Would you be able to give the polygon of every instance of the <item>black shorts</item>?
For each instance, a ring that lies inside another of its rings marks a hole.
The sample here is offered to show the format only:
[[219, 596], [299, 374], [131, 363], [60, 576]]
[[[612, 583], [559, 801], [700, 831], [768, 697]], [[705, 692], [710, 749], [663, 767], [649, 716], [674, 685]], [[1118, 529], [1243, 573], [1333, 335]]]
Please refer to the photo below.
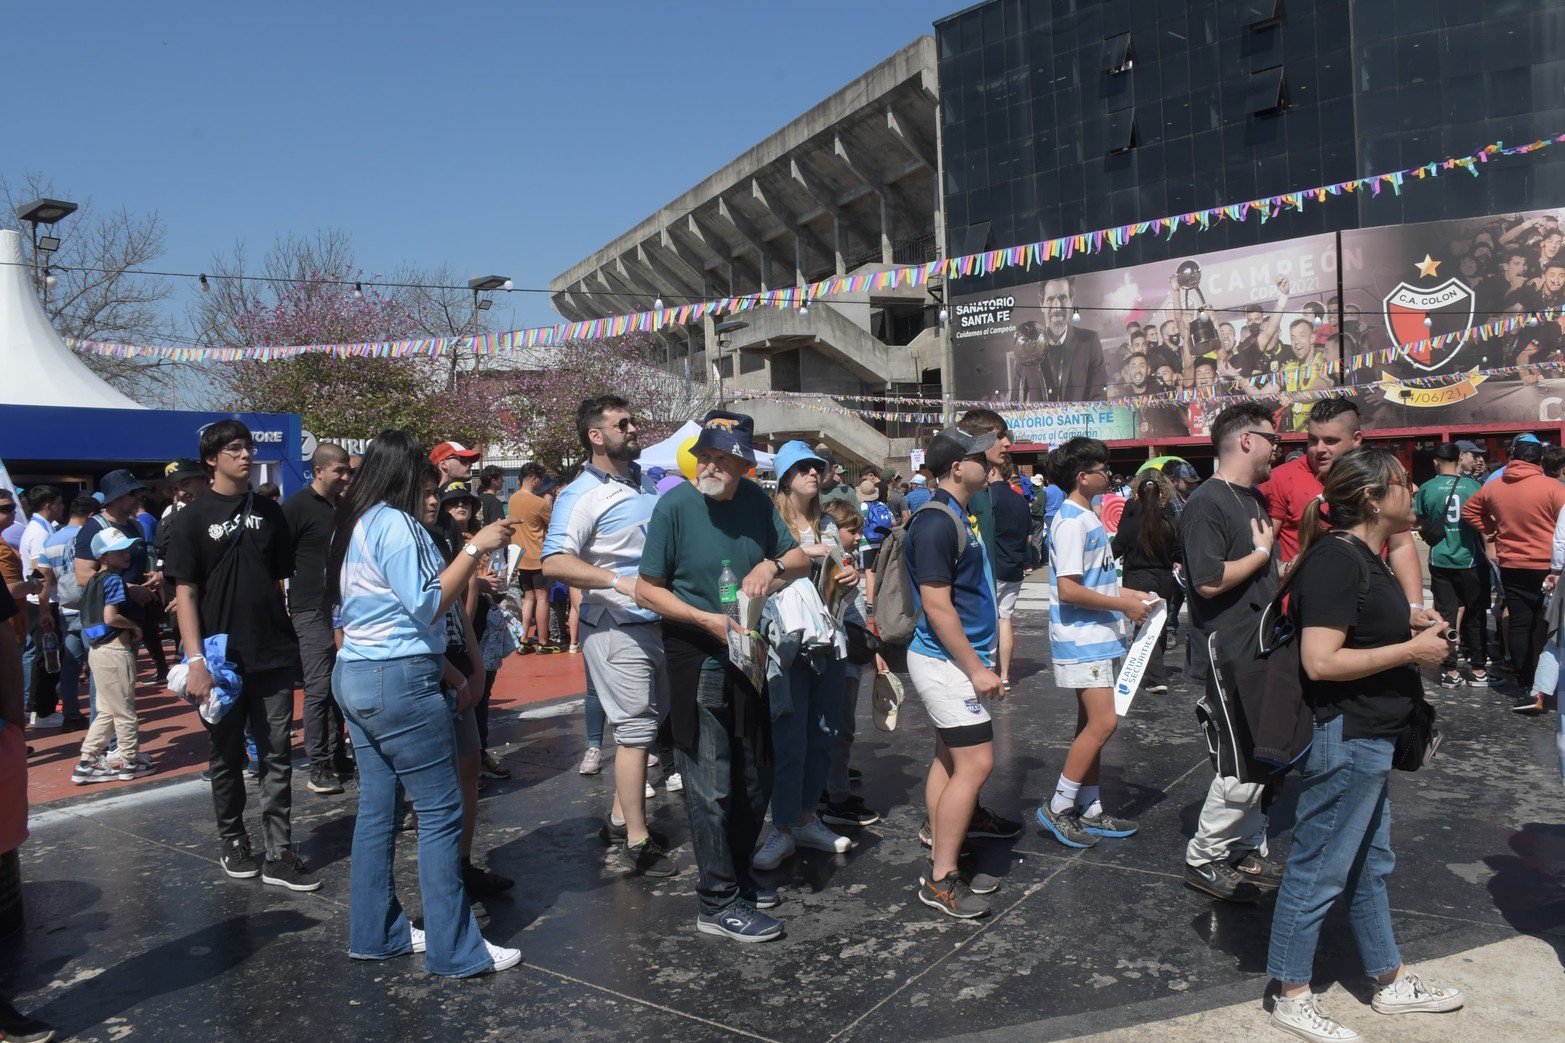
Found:
[[519, 591], [544, 590], [550, 586], [541, 569], [530, 569], [518, 568], [515, 573], [515, 586]]

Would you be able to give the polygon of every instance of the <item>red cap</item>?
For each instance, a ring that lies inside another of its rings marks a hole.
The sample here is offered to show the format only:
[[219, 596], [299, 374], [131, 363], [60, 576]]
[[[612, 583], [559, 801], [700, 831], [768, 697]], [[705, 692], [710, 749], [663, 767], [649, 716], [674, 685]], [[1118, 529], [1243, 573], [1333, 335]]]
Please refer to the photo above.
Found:
[[431, 462], [438, 465], [447, 459], [454, 456], [465, 460], [478, 460], [482, 454], [478, 451], [469, 449], [459, 443], [446, 441], [435, 446], [430, 455]]

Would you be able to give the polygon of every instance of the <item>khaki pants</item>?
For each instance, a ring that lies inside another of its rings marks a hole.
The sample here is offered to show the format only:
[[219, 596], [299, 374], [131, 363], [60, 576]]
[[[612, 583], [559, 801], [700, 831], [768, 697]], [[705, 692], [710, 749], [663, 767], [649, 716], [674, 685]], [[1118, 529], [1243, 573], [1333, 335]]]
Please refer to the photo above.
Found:
[[118, 735], [117, 754], [127, 764], [134, 764], [138, 755], [138, 718], [135, 707], [136, 652], [117, 638], [101, 647], [93, 647], [88, 650], [88, 660], [96, 686], [96, 703], [97, 711], [81, 747], [81, 760], [94, 760], [106, 753], [111, 735]]

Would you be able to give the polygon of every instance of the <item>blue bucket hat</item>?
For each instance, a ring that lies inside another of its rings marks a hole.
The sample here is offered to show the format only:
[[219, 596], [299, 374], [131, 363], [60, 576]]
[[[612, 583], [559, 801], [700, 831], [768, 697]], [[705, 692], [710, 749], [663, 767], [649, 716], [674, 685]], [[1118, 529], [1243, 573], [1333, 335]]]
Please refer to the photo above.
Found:
[[792, 468], [801, 463], [811, 461], [819, 463], [823, 477], [830, 465], [803, 440], [791, 440], [783, 445], [774, 456], [774, 467], [779, 483], [783, 482]]
[[692, 452], [707, 448], [714, 448], [742, 459], [753, 466], [757, 462], [753, 445], [754, 425], [752, 416], [715, 409], [708, 412], [701, 422], [701, 430]]

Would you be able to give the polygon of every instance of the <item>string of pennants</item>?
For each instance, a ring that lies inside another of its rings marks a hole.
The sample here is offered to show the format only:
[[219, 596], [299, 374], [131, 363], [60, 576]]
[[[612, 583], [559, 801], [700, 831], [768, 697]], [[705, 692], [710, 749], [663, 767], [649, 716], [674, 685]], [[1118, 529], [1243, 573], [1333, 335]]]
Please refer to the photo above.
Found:
[[1045, 262], [1117, 250], [1139, 236], [1170, 237], [1183, 227], [1203, 231], [1222, 221], [1245, 221], [1253, 214], [1263, 223], [1289, 211], [1302, 211], [1308, 203], [1368, 191], [1375, 197], [1388, 187], [1398, 196], [1409, 181], [1425, 181], [1459, 169], [1475, 177], [1491, 158], [1527, 155], [1565, 141], [1565, 132], [1511, 148], [1498, 141], [1467, 155], [1446, 158], [1412, 167], [1286, 193], [1015, 246], [868, 273], [834, 276], [807, 284], [589, 320], [467, 336], [404, 339], [357, 343], [240, 347], [150, 346], [92, 340], [67, 340], [69, 347], [79, 352], [128, 359], [154, 357], [180, 362], [272, 361], [320, 351], [346, 357], [381, 358], [436, 357], [456, 350], [487, 357], [587, 339], [601, 339], [689, 324], [709, 316], [737, 314], [759, 308], [797, 308], [808, 302], [847, 294], [924, 286], [931, 280], [981, 276], [1014, 267], [1029, 269]]
[[[772, 390], [733, 389], [728, 394], [729, 399], [779, 401], [822, 412], [924, 424], [942, 423], [942, 412], [928, 410], [936, 404], [926, 397], [826, 394]], [[1544, 362], [1464, 370], [1443, 374], [1402, 378], [1388, 376], [1362, 381], [1349, 380], [1330, 388], [1293, 391], [1267, 389], [1263, 398], [1288, 403], [1312, 402], [1323, 398], [1369, 390], [1408, 392], [1407, 398], [1420, 391], [1468, 384], [1473, 387], [1487, 379], [1529, 373], [1565, 374], [1565, 360], [1551, 359]], [[1087, 403], [1045, 403], [996, 400], [952, 400], [953, 408], [988, 408], [1004, 414], [1105, 404], [1120, 408], [1147, 409], [1170, 405], [1200, 404], [1204, 407], [1219, 407], [1255, 398], [1249, 394], [1217, 395], [1194, 388], [1148, 395], [1112, 397]], [[1477, 326], [1440, 335], [1418, 343], [1380, 349], [1348, 357], [1346, 364], [1349, 371], [1389, 364], [1404, 352], [1426, 343], [1438, 346], [1471, 336], [1482, 341], [1565, 317], [1565, 306], [1558, 306], [1523, 315], [1514, 315]], [[895, 410], [840, 405], [843, 401], [923, 408]], [[1335, 359], [1321, 372], [1341, 373]]]

